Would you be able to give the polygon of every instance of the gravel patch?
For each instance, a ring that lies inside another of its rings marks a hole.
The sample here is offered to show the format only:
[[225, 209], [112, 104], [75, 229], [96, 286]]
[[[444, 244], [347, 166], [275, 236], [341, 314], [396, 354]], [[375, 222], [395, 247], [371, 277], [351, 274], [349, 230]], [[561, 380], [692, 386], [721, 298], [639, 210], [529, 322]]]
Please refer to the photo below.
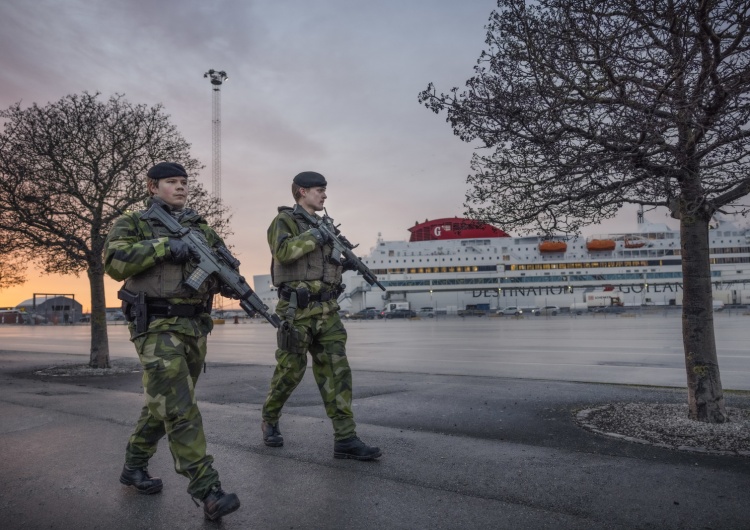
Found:
[[710, 424], [688, 419], [688, 404], [618, 403], [583, 410], [577, 413], [575, 419], [580, 426], [592, 432], [633, 442], [648, 444], [676, 450], [750, 457], [750, 410], [727, 407], [727, 411], [730, 421], [723, 424]]

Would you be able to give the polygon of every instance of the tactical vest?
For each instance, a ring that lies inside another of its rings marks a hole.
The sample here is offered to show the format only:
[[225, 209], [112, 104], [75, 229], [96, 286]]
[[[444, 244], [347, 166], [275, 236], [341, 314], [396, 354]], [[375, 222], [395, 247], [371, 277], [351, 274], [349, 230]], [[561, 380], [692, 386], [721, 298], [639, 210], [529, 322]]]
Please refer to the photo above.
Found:
[[[216, 280], [211, 277], [204, 282], [197, 292], [191, 288], [184, 285], [183, 281], [196, 269], [192, 263], [178, 264], [165, 260], [143, 272], [126, 279], [123, 288], [133, 293], [144, 292], [147, 297], [165, 299], [171, 298], [194, 299], [200, 299], [203, 303], [208, 299], [210, 292], [216, 285]], [[140, 237], [145, 240], [171, 236], [170, 232], [157, 221], [140, 219], [143, 212], [129, 212], [125, 215], [132, 215]], [[190, 229], [200, 229], [198, 225], [191, 222]]]
[[[283, 283], [295, 281], [308, 281], [319, 280], [331, 285], [340, 285], [342, 278], [342, 267], [331, 262], [330, 258], [333, 250], [333, 245], [327, 244], [322, 247], [318, 246], [313, 250], [292, 263], [284, 265], [273, 259], [272, 264], [272, 282], [275, 287], [280, 287]], [[280, 208], [280, 215], [287, 215], [294, 220], [300, 233], [304, 232], [312, 228], [305, 220], [292, 214], [293, 208]]]

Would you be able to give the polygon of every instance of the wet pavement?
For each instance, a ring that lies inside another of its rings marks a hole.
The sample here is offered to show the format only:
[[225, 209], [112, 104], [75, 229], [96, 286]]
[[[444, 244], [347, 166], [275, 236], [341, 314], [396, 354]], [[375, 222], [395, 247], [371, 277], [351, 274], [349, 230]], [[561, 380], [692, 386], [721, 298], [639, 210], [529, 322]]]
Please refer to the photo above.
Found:
[[[252, 323], [243, 332], [226, 329], [211, 336], [208, 368], [196, 387], [209, 445], [225, 489], [238, 494], [243, 506], [217, 523], [207, 522], [185, 492], [187, 481], [173, 471], [167, 444], [163, 441], [149, 469], [165, 481], [162, 493], [144, 497], [118, 483], [125, 443], [143, 402], [139, 372], [93, 377], [46, 377], [34, 375], [35, 369], [85, 363], [86, 356], [57, 352], [70, 346], [62, 333], [40, 351], [9, 351], [5, 340], [0, 350], [0, 442], [4, 482], [0, 494], [6, 528], [91, 528], [116, 529], [233, 528], [313, 529], [516, 528], [594, 529], [609, 528], [747, 528], [750, 517], [750, 458], [673, 451], [591, 434], [573, 422], [576, 411], [609, 402], [684, 403], [685, 389], [566, 381], [528, 375], [517, 377], [472, 373], [492, 364], [468, 354], [464, 374], [439, 373], [450, 368], [439, 355], [432, 370], [427, 349], [421, 355], [423, 372], [396, 361], [398, 350], [379, 341], [417, 345], [406, 338], [417, 329], [428, 345], [440, 342], [434, 323], [402, 322], [384, 329], [382, 321], [349, 325], [355, 388], [355, 413], [361, 438], [382, 448], [384, 457], [372, 463], [333, 459], [333, 438], [312, 375], [308, 374], [287, 405], [280, 425], [286, 441], [283, 448], [264, 447], [260, 434], [260, 409], [272, 370], [269, 362], [228, 362], [235, 340], [244, 351]], [[749, 392], [728, 392], [727, 405], [750, 408]], [[465, 323], [471, 335], [494, 333], [485, 321]], [[508, 344], [513, 342], [513, 322], [498, 323]], [[380, 369], [371, 369], [364, 355], [383, 355]], [[132, 356], [114, 357], [118, 366], [138, 367]], [[608, 369], [617, 372], [625, 355], [613, 357]], [[440, 353], [456, 347], [452, 343], [437, 348]], [[529, 366], [543, 366], [532, 355]]]
[[[391, 320], [347, 321], [348, 355], [356, 369], [377, 371], [484, 376], [666, 386], [684, 388], [686, 379], [679, 310], [654, 310], [647, 312], [632, 312], [625, 316], [594, 314], [574, 317], [561, 315], [553, 317], [480, 317], [423, 319], [414, 321]], [[271, 326], [260, 319], [235, 325], [228, 322], [215, 328], [209, 339], [211, 361], [240, 364], [272, 365], [274, 361], [275, 335]], [[713, 314], [722, 382], [724, 389], [750, 390], [750, 350], [747, 346], [750, 314], [747, 310], [728, 310]], [[0, 326], [0, 350], [45, 351], [52, 345], [55, 352], [78, 354], [87, 358], [90, 347], [89, 329], [85, 326]], [[136, 358], [125, 325], [108, 326], [111, 356]]]

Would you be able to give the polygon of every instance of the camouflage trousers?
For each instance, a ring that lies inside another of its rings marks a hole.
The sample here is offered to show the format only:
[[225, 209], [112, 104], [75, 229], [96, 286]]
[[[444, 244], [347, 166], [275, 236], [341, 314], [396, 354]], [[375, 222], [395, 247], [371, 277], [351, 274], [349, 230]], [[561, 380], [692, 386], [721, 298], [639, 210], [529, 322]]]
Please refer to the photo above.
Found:
[[144, 371], [142, 379], [146, 401], [135, 429], [128, 442], [126, 450], [126, 465], [133, 467], [145, 467], [156, 451], [158, 442], [166, 433], [176, 472], [189, 479], [188, 494], [201, 500], [214, 485], [220, 485], [218, 474], [212, 467], [213, 457], [206, 454], [206, 444], [201, 415], [197, 405], [194, 391], [206, 354], [206, 337], [193, 337], [178, 333], [161, 331], [148, 333], [133, 338]]
[[[352, 411], [352, 376], [345, 349], [347, 334], [339, 316], [335, 313], [331, 315], [304, 318], [294, 321], [294, 326], [306, 337], [306, 345], [301, 351], [308, 350], [312, 359], [312, 370], [328, 416], [332, 420], [335, 440], [342, 440], [355, 435], [355, 424]], [[294, 353], [277, 348], [275, 356], [277, 363], [270, 385], [270, 389], [262, 409], [262, 417], [265, 422], [272, 424], [278, 423], [284, 404], [301, 381], [306, 371], [307, 361], [307, 353]]]

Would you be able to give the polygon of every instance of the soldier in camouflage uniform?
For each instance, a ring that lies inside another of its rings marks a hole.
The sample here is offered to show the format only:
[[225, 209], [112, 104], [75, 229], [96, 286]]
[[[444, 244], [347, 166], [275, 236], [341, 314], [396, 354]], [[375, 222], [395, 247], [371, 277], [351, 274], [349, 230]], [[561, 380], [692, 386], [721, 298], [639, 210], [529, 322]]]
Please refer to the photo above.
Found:
[[[199, 255], [189, 244], [178, 238], [170, 238], [167, 229], [157, 221], [142, 218], [144, 212], [128, 211], [116, 220], [105, 242], [105, 272], [114, 279], [125, 282], [119, 296], [124, 299], [145, 292], [145, 307], [137, 308], [134, 303], [125, 304], [124, 310], [130, 323], [130, 334], [143, 367], [143, 380], [146, 402], [126, 448], [125, 464], [120, 479], [121, 483], [135, 488], [139, 493], [152, 494], [162, 490], [162, 480], [149, 475], [147, 465], [157, 448], [158, 441], [166, 434], [176, 471], [189, 479], [188, 492], [193, 498], [202, 500], [205, 516], [212, 521], [236, 510], [240, 504], [236, 495], [222, 491], [217, 471], [212, 466], [213, 458], [206, 453], [206, 442], [201, 417], [194, 391], [206, 354], [206, 338], [213, 326], [210, 314], [210, 298], [222, 287], [211, 277], [196, 292], [181, 283], [195, 269], [191, 261]], [[201, 232], [212, 247], [224, 242], [198, 213], [185, 207], [188, 194], [188, 178], [182, 165], [162, 161], [148, 171], [149, 207], [154, 201], [167, 206], [181, 225]], [[134, 317], [145, 308], [148, 318], [139, 323]]]
[[[262, 430], [264, 443], [271, 447], [283, 446], [283, 439], [278, 424], [284, 404], [301, 381], [306, 370], [308, 350], [313, 360], [313, 373], [334, 431], [334, 457], [371, 460], [381, 456], [380, 448], [367, 446], [356, 435], [352, 409], [352, 376], [346, 353], [346, 331], [338, 314], [337, 298], [343, 290], [341, 283], [343, 267], [334, 263], [330, 259], [333, 248], [324, 233], [308, 224], [289, 207], [282, 207], [268, 229], [268, 240], [272, 255], [272, 277], [280, 298], [276, 310], [277, 315], [288, 324], [279, 329], [279, 347], [276, 351], [277, 364], [271, 382], [270, 389], [262, 409]], [[298, 208], [303, 208], [312, 215], [322, 210], [326, 195], [326, 180], [320, 173], [302, 172], [293, 179], [292, 192]]]

